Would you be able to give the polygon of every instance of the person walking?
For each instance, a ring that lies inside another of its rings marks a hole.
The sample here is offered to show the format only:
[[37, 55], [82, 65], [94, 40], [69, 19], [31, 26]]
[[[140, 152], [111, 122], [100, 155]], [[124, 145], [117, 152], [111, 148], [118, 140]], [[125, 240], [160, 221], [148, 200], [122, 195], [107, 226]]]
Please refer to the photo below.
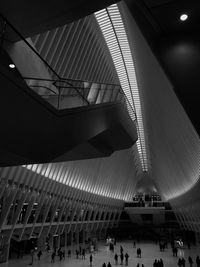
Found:
[[200, 259], [198, 255], [197, 254], [196, 261], [196, 266], [199, 267], [200, 267]]
[[115, 254], [114, 259], [115, 261], [115, 265], [118, 265], [118, 254]]
[[39, 261], [42, 254], [42, 251], [40, 250], [37, 254], [38, 259]]
[[182, 266], [185, 267], [185, 262], [186, 262], [184, 258], [182, 257], [181, 261], [182, 259]]
[[51, 263], [54, 263], [55, 257], [55, 251], [53, 251], [53, 253], [51, 255]]
[[182, 265], [182, 259], [180, 257], [178, 260], [178, 266], [181, 267]]
[[157, 259], [156, 258], [153, 264], [153, 267], [158, 267]]
[[141, 249], [139, 247], [137, 250], [137, 257], [141, 258]]
[[190, 255], [188, 258], [188, 261], [190, 265], [190, 267], [192, 267], [193, 263], [192, 257]]
[[89, 258], [90, 262], [90, 266], [92, 266], [93, 258], [92, 253]]
[[83, 248], [82, 251], [82, 259], [85, 259], [85, 248]]
[[125, 255], [125, 265], [128, 266], [128, 260], [129, 256], [127, 252]]
[[121, 265], [123, 265], [124, 255], [122, 252], [120, 255]]

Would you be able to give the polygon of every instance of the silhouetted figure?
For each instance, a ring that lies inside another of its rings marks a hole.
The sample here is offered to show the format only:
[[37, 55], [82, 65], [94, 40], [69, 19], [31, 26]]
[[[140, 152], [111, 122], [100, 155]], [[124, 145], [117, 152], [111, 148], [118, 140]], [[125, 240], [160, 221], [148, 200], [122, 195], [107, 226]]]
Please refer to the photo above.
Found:
[[141, 258], [141, 249], [139, 247], [137, 250], [137, 257]]
[[65, 259], [65, 251], [63, 249], [62, 254], [63, 259]]
[[158, 263], [156, 258], [153, 264], [153, 267], [158, 267]]
[[51, 262], [54, 263], [55, 259], [55, 253], [54, 251], [51, 255]]
[[181, 261], [182, 259], [182, 266], [185, 267], [185, 262], [186, 262], [184, 258], [182, 257]]
[[136, 267], [139, 267], [139, 265], [140, 267], [139, 262]]
[[124, 255], [122, 252], [120, 255], [121, 265], [123, 265]]
[[68, 258], [71, 258], [71, 250], [68, 250]]
[[102, 266], [102, 267], [106, 267], [106, 263], [104, 262]]
[[85, 259], [85, 248], [83, 248], [82, 251], [82, 259]]
[[61, 250], [60, 250], [58, 255], [60, 259], [60, 262], [62, 260], [63, 254]]
[[182, 259], [180, 257], [178, 260], [178, 266], [181, 267], [182, 265]]
[[193, 263], [193, 261], [190, 255], [188, 258], [188, 261], [190, 265], [190, 267], [192, 267]]
[[119, 264], [118, 263], [118, 254], [115, 254], [114, 258], [115, 260], [115, 265]]
[[200, 259], [198, 255], [197, 255], [196, 259], [196, 263], [197, 267], [200, 267]]
[[110, 262], [108, 262], [107, 267], [112, 267]]
[[120, 254], [124, 253], [123, 252], [123, 248], [124, 247], [120, 246]]
[[40, 250], [37, 254], [38, 259], [39, 261], [42, 254], [42, 251]]
[[77, 249], [76, 251], [76, 256], [77, 260], [79, 256], [79, 251]]
[[93, 258], [92, 253], [89, 258], [90, 264], [91, 267], [92, 265]]
[[31, 252], [31, 261], [29, 265], [32, 265], [33, 264], [34, 256], [34, 249], [32, 249]]
[[161, 258], [159, 262], [159, 267], [163, 267], [164, 266], [162, 258]]
[[173, 256], [176, 256], [177, 257], [178, 250], [177, 247], [173, 247], [172, 252], [173, 250]]
[[128, 264], [128, 260], [129, 256], [127, 252], [125, 255], [125, 263], [126, 267]]

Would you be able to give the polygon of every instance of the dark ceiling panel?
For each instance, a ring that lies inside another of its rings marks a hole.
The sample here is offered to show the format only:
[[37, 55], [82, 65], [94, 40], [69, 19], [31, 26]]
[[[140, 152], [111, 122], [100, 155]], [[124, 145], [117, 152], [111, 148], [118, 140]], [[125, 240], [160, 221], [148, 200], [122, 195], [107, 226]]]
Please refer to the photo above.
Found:
[[[84, 17], [89, 15], [114, 3], [120, 0], [70, 0], [53, 0], [31, 1], [22, 0], [16, 1], [8, 0], [0, 1], [0, 9], [2, 14], [9, 20], [12, 25], [15, 25], [16, 29], [25, 37], [29, 37], [66, 24]], [[11, 34], [10, 38], [17, 40], [18, 36]]]
[[[172, 83], [175, 92], [200, 136], [200, 126], [199, 119], [200, 109], [198, 92], [200, 89], [199, 71], [200, 67], [200, 38], [199, 34], [200, 30], [200, 1], [193, 0], [191, 1], [178, 1], [136, 0], [125, 0], [132, 14], [150, 46]], [[179, 16], [183, 13], [187, 13], [189, 17], [187, 21], [183, 22], [179, 21]]]

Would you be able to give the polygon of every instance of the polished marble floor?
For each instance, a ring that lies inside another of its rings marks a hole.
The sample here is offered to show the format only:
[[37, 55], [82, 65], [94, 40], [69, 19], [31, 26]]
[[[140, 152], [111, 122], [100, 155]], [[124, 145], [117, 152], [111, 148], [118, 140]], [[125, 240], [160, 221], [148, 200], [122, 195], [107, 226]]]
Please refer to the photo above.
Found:
[[[109, 250], [110, 249], [101, 242], [98, 247], [98, 252], [93, 254], [93, 267], [101, 267], [104, 262], [107, 264], [110, 260], [111, 265], [114, 266], [114, 254], [116, 253], [120, 254], [120, 245], [122, 245], [125, 253], [127, 252], [129, 255], [129, 266], [134, 267], [139, 263], [141, 267], [142, 263], [147, 267], [153, 266], [154, 260], [162, 258], [164, 263], [164, 267], [173, 267], [178, 266], [177, 263], [179, 257], [185, 257], [186, 261], [186, 267], [189, 266], [188, 261], [188, 256], [191, 255], [195, 264], [196, 255], [200, 254], [200, 247], [193, 246], [192, 245], [190, 249], [186, 248], [178, 250], [178, 256], [173, 258], [171, 247], [170, 247], [163, 252], [160, 253], [159, 246], [154, 243], [150, 242], [141, 242], [138, 244], [136, 244], [136, 248], [133, 248], [132, 242], [126, 241], [117, 243], [114, 253]], [[86, 254], [86, 259], [84, 260], [75, 258], [77, 257], [73, 254], [71, 258], [66, 258], [60, 262], [58, 257], [55, 258], [55, 262], [51, 264], [50, 255], [45, 252], [42, 256], [40, 262], [35, 255], [34, 261], [32, 266], [43, 267], [47, 267], [51, 266], [56, 267], [89, 267], [89, 258], [90, 254]], [[21, 259], [11, 260], [7, 263], [0, 264], [0, 267], [19, 267], [28, 266], [30, 262], [30, 256], [25, 256]], [[142, 251], [142, 258], [138, 259], [136, 256], [136, 250], [139, 246]], [[117, 265], [121, 266], [120, 264]], [[196, 264], [193, 265], [196, 266]]]

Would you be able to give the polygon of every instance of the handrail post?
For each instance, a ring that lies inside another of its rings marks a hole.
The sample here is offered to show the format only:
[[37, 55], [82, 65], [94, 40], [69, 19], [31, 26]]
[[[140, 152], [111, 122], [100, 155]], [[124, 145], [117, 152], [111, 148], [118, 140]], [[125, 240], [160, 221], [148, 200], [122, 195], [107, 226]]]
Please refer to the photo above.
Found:
[[60, 103], [61, 91], [60, 81], [59, 79], [58, 93], [58, 99], [57, 108], [59, 111], [60, 107]]

